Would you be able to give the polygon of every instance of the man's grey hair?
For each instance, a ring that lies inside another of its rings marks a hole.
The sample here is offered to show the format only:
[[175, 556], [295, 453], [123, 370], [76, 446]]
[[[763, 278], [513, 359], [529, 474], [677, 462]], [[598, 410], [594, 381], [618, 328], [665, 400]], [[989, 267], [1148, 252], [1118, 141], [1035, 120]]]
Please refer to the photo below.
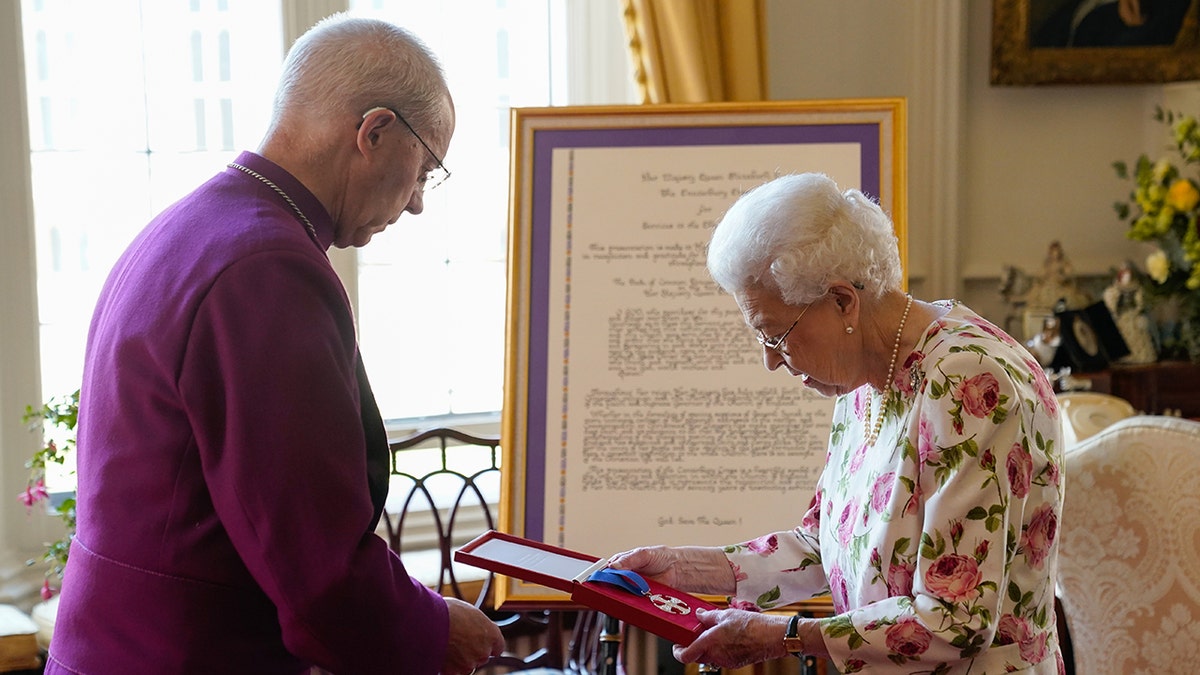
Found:
[[360, 114], [375, 106], [395, 107], [415, 129], [428, 129], [437, 122], [448, 101], [448, 89], [444, 74], [436, 57], [420, 39], [408, 30], [387, 22], [339, 13], [323, 19], [298, 39], [288, 52], [274, 103], [274, 122], [297, 112], [320, 119], [331, 119], [349, 112]]
[[851, 283], [876, 297], [901, 286], [902, 274], [896, 234], [891, 220], [876, 203], [856, 189], [842, 191], [827, 175], [815, 173], [784, 175], [744, 193], [729, 209], [718, 224], [709, 243], [707, 266], [715, 282], [730, 294], [758, 288], [776, 288], [785, 302], [796, 305], [812, 302], [838, 280]]

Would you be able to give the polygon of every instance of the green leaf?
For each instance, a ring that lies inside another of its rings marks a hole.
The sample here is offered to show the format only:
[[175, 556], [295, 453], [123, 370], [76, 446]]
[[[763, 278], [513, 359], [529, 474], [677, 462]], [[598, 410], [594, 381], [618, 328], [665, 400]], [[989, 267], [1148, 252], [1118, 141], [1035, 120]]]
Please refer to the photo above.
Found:
[[776, 586], [768, 591], [760, 595], [756, 600], [755, 604], [764, 609], [768, 609], [773, 608], [778, 601], [781, 595], [780, 587]]
[[967, 520], [981, 520], [987, 517], [988, 515], [987, 511], [982, 506], [974, 506], [966, 515]]

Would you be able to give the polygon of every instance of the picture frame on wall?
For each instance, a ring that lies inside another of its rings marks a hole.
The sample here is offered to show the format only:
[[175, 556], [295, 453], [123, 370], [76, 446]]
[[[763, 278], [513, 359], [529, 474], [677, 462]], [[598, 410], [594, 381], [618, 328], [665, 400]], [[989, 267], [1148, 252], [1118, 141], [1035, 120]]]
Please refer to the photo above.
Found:
[[1200, 0], [993, 0], [992, 43], [990, 82], [994, 85], [1112, 84], [1162, 83], [1200, 79]]

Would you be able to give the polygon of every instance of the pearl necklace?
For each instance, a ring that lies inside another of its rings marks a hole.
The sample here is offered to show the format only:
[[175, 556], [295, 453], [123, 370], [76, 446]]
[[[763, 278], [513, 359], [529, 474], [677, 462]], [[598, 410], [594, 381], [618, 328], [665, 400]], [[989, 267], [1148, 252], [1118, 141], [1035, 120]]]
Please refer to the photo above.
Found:
[[[881, 395], [878, 416], [866, 440], [867, 445], [874, 445], [881, 430], [884, 419], [884, 412], [887, 400], [892, 388], [892, 382], [899, 353], [899, 349], [903, 331], [913, 300], [911, 295], [907, 295], [907, 300], [895, 338], [884, 391]], [[871, 408], [871, 402], [868, 402], [866, 413], [866, 424], [871, 424], [872, 413]]]
[[311, 238], [320, 246], [320, 243], [314, 226], [288, 194], [281, 188], [272, 181], [263, 175], [249, 168], [234, 162], [230, 162], [227, 166], [241, 171], [259, 180], [280, 195], [298, 216], [305, 226]]

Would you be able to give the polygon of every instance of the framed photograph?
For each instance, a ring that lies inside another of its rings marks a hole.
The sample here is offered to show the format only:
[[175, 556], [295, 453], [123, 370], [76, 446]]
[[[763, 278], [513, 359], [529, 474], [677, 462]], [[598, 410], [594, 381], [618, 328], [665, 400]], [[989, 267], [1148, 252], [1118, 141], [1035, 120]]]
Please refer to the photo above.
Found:
[[993, 0], [991, 83], [997, 85], [1159, 83], [1200, 79], [1200, 23], [1197, 0]]
[[[781, 174], [812, 171], [828, 173], [842, 188], [859, 188], [893, 216], [905, 254], [905, 107], [903, 99], [516, 109], [512, 111], [508, 308], [500, 529], [507, 533], [601, 557], [645, 544], [730, 544], [796, 525], [808, 506], [826, 454], [833, 402], [806, 389], [798, 379], [763, 368], [762, 352], [734, 302], [711, 281], [706, 268], [706, 247], [716, 222], [739, 195]], [[507, 577], [496, 586], [501, 604], [537, 604], [558, 596], [543, 588]]]

